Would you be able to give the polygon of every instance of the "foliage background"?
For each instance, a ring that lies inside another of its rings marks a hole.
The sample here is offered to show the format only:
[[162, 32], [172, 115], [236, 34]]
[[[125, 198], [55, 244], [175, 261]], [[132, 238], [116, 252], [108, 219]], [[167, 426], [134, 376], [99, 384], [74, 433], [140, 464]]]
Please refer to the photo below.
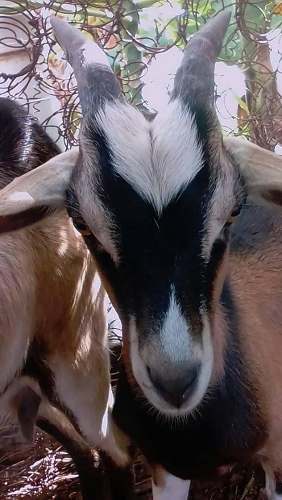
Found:
[[[173, 60], [180, 60], [180, 53], [190, 36], [212, 16], [224, 9], [232, 10], [232, 18], [219, 59], [222, 63], [217, 81], [224, 83], [218, 86], [217, 96], [221, 102], [221, 114], [233, 114], [233, 120], [228, 132], [233, 128], [233, 132], [245, 135], [266, 148], [273, 149], [282, 141], [281, 116], [281, 96], [278, 89], [282, 86], [280, 56], [282, 2], [278, 0], [178, 0], [174, 1], [164, 0], [86, 0], [64, 2], [60, 0], [16, 1], [1, 1], [0, 8], [0, 94], [10, 94], [28, 105], [35, 114], [44, 105], [54, 107], [54, 99], [59, 102], [48, 116], [45, 109], [44, 124], [55, 134], [54, 127], [65, 148], [76, 142], [79, 119], [79, 107], [74, 79], [70, 77], [71, 70], [63, 60], [61, 50], [54, 42], [48, 19], [50, 12], [66, 17], [104, 47], [119, 78], [128, 100], [140, 108], [151, 109], [155, 107], [154, 99], [146, 98], [146, 84], [160, 72], [164, 77], [155, 90], [155, 95], [169, 85], [169, 67], [174, 72], [176, 68]], [[25, 63], [10, 72], [5, 71], [5, 62], [18, 54], [25, 55]], [[223, 87], [227, 74], [234, 83], [232, 111], [223, 102], [230, 100], [230, 90]], [[236, 81], [239, 77], [243, 79], [240, 90], [236, 92]], [[152, 73], [153, 67], [158, 69]]]
[[[282, 141], [282, 112], [280, 91], [282, 87], [280, 52], [281, 42], [282, 4], [277, 0], [175, 0], [84, 0], [63, 2], [59, 0], [24, 0], [12, 1], [0, 0], [0, 95], [15, 98], [33, 113], [63, 148], [69, 148], [76, 142], [80, 118], [80, 111], [75, 81], [60, 49], [53, 39], [48, 19], [50, 12], [60, 15], [74, 23], [90, 37], [99, 42], [103, 46], [120, 81], [128, 100], [143, 110], [154, 110], [166, 104], [176, 63], [180, 60], [181, 52], [190, 36], [196, 31], [212, 16], [224, 9], [232, 10], [232, 18], [219, 59], [216, 82], [216, 100], [220, 118], [226, 133], [244, 135], [264, 147], [272, 150], [277, 149]], [[38, 435], [36, 445], [18, 452], [0, 449], [0, 498], [78, 498], [78, 480], [66, 454], [54, 443]], [[192, 500], [239, 500], [260, 498], [263, 494], [261, 472], [239, 467], [226, 479], [217, 485], [193, 484]], [[150, 484], [141, 461], [135, 464], [136, 488], [141, 498], [150, 499]]]

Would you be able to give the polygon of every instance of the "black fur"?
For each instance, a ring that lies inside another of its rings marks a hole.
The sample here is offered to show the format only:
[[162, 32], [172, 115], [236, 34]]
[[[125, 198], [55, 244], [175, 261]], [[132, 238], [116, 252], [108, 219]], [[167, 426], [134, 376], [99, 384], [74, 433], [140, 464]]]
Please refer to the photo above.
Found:
[[62, 444], [73, 459], [81, 482], [81, 491], [83, 500], [110, 500], [112, 499], [109, 482], [104, 470], [103, 465], [98, 454], [94, 455], [92, 450], [86, 446], [84, 447], [71, 439], [68, 435], [64, 433], [51, 423], [44, 419], [39, 419], [37, 423], [40, 429], [52, 436], [61, 444]]
[[282, 495], [282, 482], [277, 481], [276, 484], [275, 493], [278, 495]]
[[0, 98], [0, 188], [4, 187], [16, 177], [20, 176], [45, 162], [60, 152], [59, 149], [33, 117], [27, 113], [25, 109], [9, 99]]
[[53, 375], [50, 369], [44, 361], [48, 354], [46, 349], [43, 344], [36, 339], [34, 339], [29, 348], [25, 364], [23, 368], [22, 374], [29, 376], [37, 380], [42, 391], [53, 404], [56, 399], [54, 393], [54, 382]]
[[[59, 149], [33, 117], [27, 113], [25, 109], [9, 99], [0, 98], [0, 190], [14, 179], [39, 166], [60, 152]], [[0, 233], [17, 230], [32, 224], [53, 213], [54, 210], [44, 206], [6, 217], [0, 217]]]
[[84, 82], [78, 86], [80, 101], [84, 115], [89, 113], [96, 114], [98, 109], [104, 106], [107, 101], [113, 101], [119, 99], [121, 96], [121, 89], [118, 80], [112, 71], [110, 71], [102, 66], [103, 65], [94, 65], [89, 65], [81, 76], [84, 80]]

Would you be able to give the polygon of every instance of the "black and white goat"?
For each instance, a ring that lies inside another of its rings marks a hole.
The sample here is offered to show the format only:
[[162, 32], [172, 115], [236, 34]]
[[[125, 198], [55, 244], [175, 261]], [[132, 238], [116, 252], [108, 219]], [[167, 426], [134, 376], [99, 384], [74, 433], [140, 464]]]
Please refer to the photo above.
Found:
[[154, 498], [160, 500], [183, 500], [187, 498], [190, 479], [221, 473], [237, 461], [258, 461], [266, 468], [270, 498], [278, 500], [282, 482], [282, 405], [281, 401], [282, 365], [282, 274], [282, 218], [281, 211], [282, 173], [281, 160], [274, 155], [246, 142], [233, 139], [223, 141], [214, 106], [214, 66], [229, 20], [229, 14], [223, 13], [211, 21], [190, 41], [177, 74], [170, 104], [149, 123], [139, 111], [124, 102], [119, 85], [104, 56], [95, 44], [86, 41], [78, 31], [56, 18], [52, 21], [57, 39], [65, 49], [76, 75], [83, 114], [79, 150], [76, 159], [64, 155], [55, 159], [56, 168], [48, 162], [37, 170], [36, 180], [33, 172], [22, 177], [3, 190], [0, 196], [0, 214], [8, 218], [27, 210], [66, 205], [75, 225], [83, 232], [86, 243], [94, 257], [106, 288], [122, 320], [124, 341], [123, 361], [114, 410], [115, 421], [141, 449], [152, 467]]
[[[81, 236], [75, 229], [65, 210], [45, 211], [46, 220], [35, 223], [42, 215], [42, 210], [27, 210], [10, 218], [0, 217], [0, 232], [13, 229], [19, 230], [0, 235], [0, 422], [15, 421], [19, 423], [25, 438], [31, 439], [35, 423], [52, 434], [65, 445], [75, 461], [81, 480], [82, 490], [85, 498], [104, 498], [102, 490], [98, 491], [98, 483], [102, 481], [89, 444], [102, 447], [118, 463], [123, 464], [127, 459], [127, 455], [115, 441], [110, 414], [112, 402], [110, 382], [105, 293], [100, 281], [95, 264]], [[58, 175], [57, 160], [52, 158], [60, 152], [42, 129], [21, 107], [7, 99], [0, 99], [0, 184], [2, 188], [14, 179], [27, 172], [27, 179], [31, 177], [34, 183], [45, 181], [38, 166], [48, 160], [54, 175]], [[12, 197], [13, 203], [21, 205], [26, 198], [26, 193], [17, 193]], [[73, 150], [65, 155], [68, 161], [77, 155]], [[59, 167], [61, 173], [63, 164], [68, 170], [68, 164], [63, 160]], [[51, 194], [56, 200], [56, 186]]]

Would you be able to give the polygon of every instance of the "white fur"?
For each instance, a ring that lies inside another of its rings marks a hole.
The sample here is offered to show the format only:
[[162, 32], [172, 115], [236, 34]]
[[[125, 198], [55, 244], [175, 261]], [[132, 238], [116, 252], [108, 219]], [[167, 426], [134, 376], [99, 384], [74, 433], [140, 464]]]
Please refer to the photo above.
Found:
[[271, 468], [266, 463], [262, 463], [265, 473], [265, 490], [268, 500], [282, 500], [282, 496], [281, 494], [277, 494], [275, 490], [276, 488], [276, 483], [275, 476]]
[[129, 105], [121, 104], [107, 104], [104, 111], [98, 117], [98, 124], [103, 130], [107, 137], [112, 152], [116, 172], [128, 182], [142, 197], [150, 202], [160, 214], [172, 199], [178, 196], [187, 186], [202, 167], [202, 151], [197, 139], [197, 130], [190, 112], [183, 109], [178, 101], [172, 101], [165, 111], [159, 114], [153, 122], [148, 122], [142, 114]]
[[113, 396], [109, 381], [105, 383], [100, 373], [98, 377], [98, 370], [110, 372], [106, 357], [102, 365], [100, 365], [93, 360], [93, 365], [84, 373], [81, 365], [77, 367], [74, 364], [72, 367], [68, 360], [64, 361], [61, 357], [57, 356], [53, 361], [52, 365], [55, 376], [56, 389], [59, 397], [74, 414], [81, 431], [90, 446], [97, 446], [108, 452], [113, 459], [121, 466], [126, 465], [128, 461], [128, 455], [120, 450], [115, 439], [111, 415], [111, 411], [113, 404]]
[[7, 196], [7, 201], [23, 201], [30, 202], [31, 206], [33, 204], [34, 200], [32, 196], [29, 193], [25, 192], [13, 192], [8, 198]]
[[180, 309], [180, 307], [176, 300], [174, 287], [172, 287], [169, 306], [161, 329], [160, 336], [161, 351], [164, 356], [173, 362], [179, 363], [186, 360], [192, 355], [192, 339], [189, 333], [189, 326], [185, 317]]
[[153, 500], [187, 500], [188, 498], [190, 486], [190, 480], [183, 480], [174, 476], [167, 472], [163, 471], [162, 478], [162, 485], [156, 485], [153, 481], [152, 484], [153, 496]]

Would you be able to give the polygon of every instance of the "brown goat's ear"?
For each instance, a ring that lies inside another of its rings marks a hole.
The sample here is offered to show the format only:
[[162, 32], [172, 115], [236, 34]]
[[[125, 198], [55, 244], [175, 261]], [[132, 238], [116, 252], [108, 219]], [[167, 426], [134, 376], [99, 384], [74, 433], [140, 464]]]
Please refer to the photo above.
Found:
[[244, 179], [249, 195], [256, 197], [263, 201], [269, 202], [273, 204], [282, 206], [282, 157], [270, 151], [264, 149], [246, 140], [232, 137], [224, 137], [224, 146], [234, 159], [239, 167], [241, 174]]
[[48, 215], [55, 209], [64, 206], [66, 190], [69, 184], [73, 169], [77, 162], [78, 156], [78, 150], [76, 148], [56, 156], [36, 169], [32, 170], [20, 177], [15, 178], [13, 181], [0, 191], [0, 233], [22, 228], [42, 219]]

